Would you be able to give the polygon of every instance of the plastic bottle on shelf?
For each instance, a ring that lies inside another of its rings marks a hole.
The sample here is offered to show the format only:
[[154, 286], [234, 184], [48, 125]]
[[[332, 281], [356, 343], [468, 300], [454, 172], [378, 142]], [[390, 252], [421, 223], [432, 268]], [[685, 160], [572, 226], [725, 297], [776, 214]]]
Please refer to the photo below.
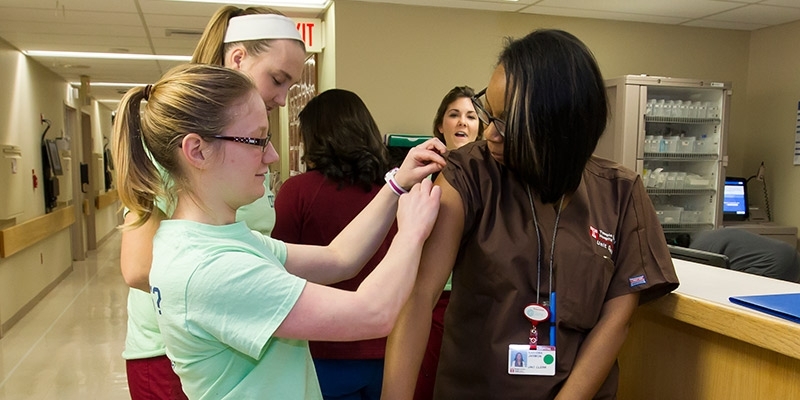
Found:
[[703, 119], [707, 117], [707, 114], [708, 102], [702, 102], [698, 101], [697, 110], [697, 118]]
[[709, 154], [711, 151], [707, 135], [704, 134], [694, 142], [694, 153], [701, 154]]
[[664, 139], [664, 152], [667, 153], [677, 153], [678, 151], [678, 147], [679, 137], [677, 136], [670, 136]]
[[685, 115], [689, 118], [697, 118], [697, 112], [698, 102], [688, 101], [687, 111], [687, 115]]
[[673, 117], [683, 118], [686, 117], [686, 107], [685, 103], [681, 100], [677, 100], [674, 105], [673, 112]]
[[651, 152], [656, 153], [661, 153], [665, 152], [666, 148], [666, 144], [664, 143], [663, 136], [661, 135], [655, 135], [653, 138], [652, 146], [651, 148]]
[[678, 153], [690, 154], [694, 152], [694, 150], [696, 139], [694, 136], [685, 136], [680, 139], [678, 146]]
[[656, 103], [656, 99], [650, 99], [646, 104], [646, 106], [645, 115], [649, 116], [653, 116], [654, 114], [654, 110]]

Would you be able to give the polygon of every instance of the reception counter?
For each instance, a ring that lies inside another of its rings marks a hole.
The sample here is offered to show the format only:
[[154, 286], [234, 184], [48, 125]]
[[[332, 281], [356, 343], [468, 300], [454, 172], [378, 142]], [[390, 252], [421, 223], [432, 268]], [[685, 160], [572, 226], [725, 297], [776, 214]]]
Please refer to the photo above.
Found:
[[693, 399], [711, 400], [762, 399], [800, 399], [800, 324], [762, 313], [732, 303], [727, 299], [732, 296], [800, 292], [800, 284], [787, 282], [680, 260], [673, 260], [681, 283], [677, 290], [665, 297], [639, 307], [633, 318], [628, 338], [619, 357], [620, 370], [619, 400]]

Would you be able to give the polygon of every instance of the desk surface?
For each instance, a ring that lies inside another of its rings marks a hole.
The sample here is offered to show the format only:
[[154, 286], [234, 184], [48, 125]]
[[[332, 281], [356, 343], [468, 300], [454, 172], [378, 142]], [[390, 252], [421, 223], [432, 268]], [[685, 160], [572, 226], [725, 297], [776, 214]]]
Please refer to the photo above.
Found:
[[796, 358], [800, 360], [800, 324], [795, 323], [729, 302], [729, 296], [787, 293], [800, 292], [800, 284], [720, 268], [712, 267], [681, 260], [672, 259], [681, 285], [674, 293], [643, 306], [655, 309], [659, 312], [680, 321], [706, 329]]
[[800, 292], [800, 284], [790, 282], [737, 271], [713, 267], [677, 259], [672, 259], [681, 285], [675, 292], [745, 310], [751, 310], [745, 307], [736, 305], [727, 300], [731, 296], [769, 294]]
[[639, 307], [632, 321], [629, 336], [619, 356], [620, 374], [619, 400], [661, 399], [746, 400], [759, 399], [800, 399], [800, 324], [795, 323], [755, 311], [729, 302], [729, 296], [800, 292], [799, 284], [673, 259], [681, 284], [675, 292]]

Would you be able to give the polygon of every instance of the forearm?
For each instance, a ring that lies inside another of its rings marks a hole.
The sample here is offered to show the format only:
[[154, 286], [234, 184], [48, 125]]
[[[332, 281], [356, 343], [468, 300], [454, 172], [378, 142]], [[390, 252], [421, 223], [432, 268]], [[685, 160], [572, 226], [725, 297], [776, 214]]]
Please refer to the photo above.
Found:
[[431, 325], [432, 309], [428, 301], [414, 291], [402, 310], [392, 332], [387, 341], [384, 365], [384, 374], [381, 400], [405, 400], [412, 399], [414, 395], [417, 379], [424, 355]]
[[[375, 197], [336, 237], [329, 245], [328, 250], [334, 255], [330, 260], [336, 265], [331, 265], [327, 268], [317, 268], [326, 270], [330, 275], [322, 278], [328, 283], [332, 283], [351, 278], [357, 274], [363, 266], [374, 254], [385, 238], [390, 228], [395, 220], [399, 196], [393, 193], [385, 184]], [[358, 242], [358, 246], [353, 245]]]
[[576, 361], [564, 386], [556, 397], [557, 400], [593, 398], [607, 377], [618, 356], [620, 350], [627, 336], [630, 319], [638, 303], [639, 293], [633, 293], [609, 300], [603, 308], [600, 319], [585, 340], [578, 353]]
[[361, 297], [364, 310], [368, 310], [380, 320], [388, 321], [387, 330], [382, 336], [388, 335], [411, 292], [416, 278], [424, 239], [401, 231], [395, 237], [393, 242], [386, 255], [373, 271], [359, 286], [356, 294]]
[[417, 234], [400, 231], [395, 237], [397, 241], [391, 246], [384, 259], [361, 284], [355, 292], [338, 290], [330, 287], [308, 283], [290, 314], [275, 334], [281, 337], [311, 340], [348, 341], [384, 337], [389, 334], [405, 301], [408, 296], [415, 281], [423, 239]]

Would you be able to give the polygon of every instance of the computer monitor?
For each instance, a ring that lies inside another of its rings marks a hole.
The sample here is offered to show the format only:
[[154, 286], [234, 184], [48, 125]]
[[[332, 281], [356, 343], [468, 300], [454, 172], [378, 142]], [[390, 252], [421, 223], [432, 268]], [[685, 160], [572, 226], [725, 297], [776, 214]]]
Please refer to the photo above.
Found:
[[726, 177], [724, 186], [723, 197], [723, 221], [744, 221], [748, 219], [749, 215], [749, 209], [747, 193], [747, 179], [738, 177]]
[[59, 151], [56, 142], [52, 140], [46, 139], [44, 143], [47, 156], [48, 162], [53, 174], [57, 176], [63, 175], [63, 171]]
[[670, 253], [673, 258], [702, 264], [727, 269], [731, 268], [729, 259], [726, 255], [695, 249], [671, 245], [668, 246]]

